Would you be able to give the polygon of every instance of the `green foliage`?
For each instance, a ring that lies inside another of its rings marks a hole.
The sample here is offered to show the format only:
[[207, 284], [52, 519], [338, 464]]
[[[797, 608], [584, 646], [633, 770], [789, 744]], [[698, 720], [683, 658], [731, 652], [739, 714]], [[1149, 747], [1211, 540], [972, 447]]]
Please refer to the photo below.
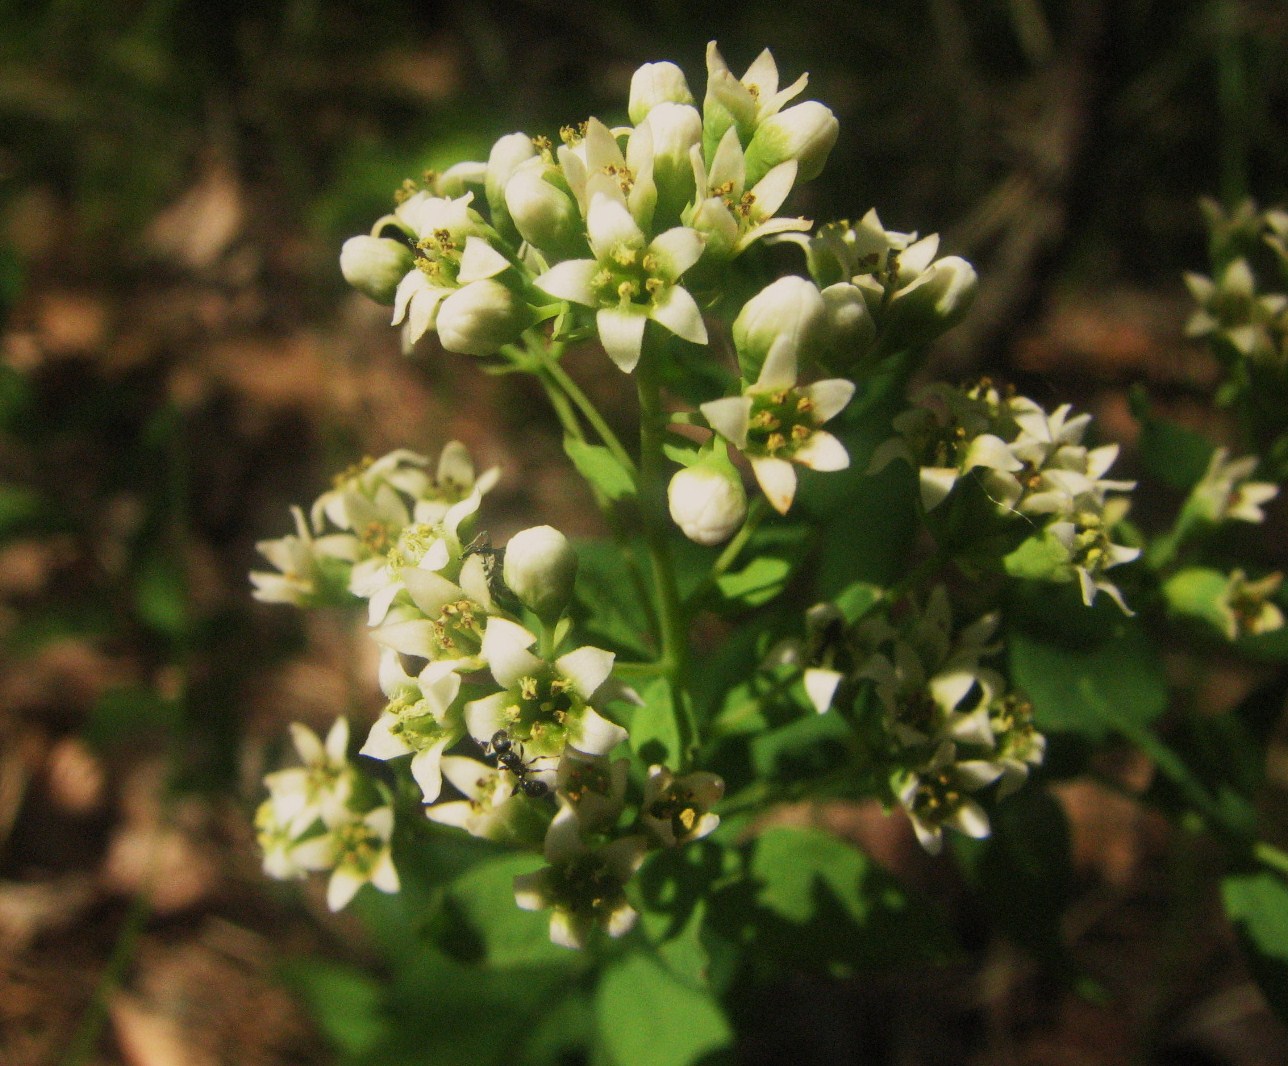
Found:
[[1162, 713], [1168, 702], [1167, 680], [1155, 649], [1139, 624], [1122, 619], [1096, 643], [1073, 645], [1059, 643], [1048, 637], [1021, 631], [1013, 632], [1009, 644], [1009, 665], [1015, 683], [1033, 702], [1036, 723], [1045, 731], [1072, 732], [1094, 741], [1104, 740], [1126, 725], [1145, 727]]
[[1222, 880], [1221, 891], [1226, 914], [1234, 924], [1251, 970], [1268, 1002], [1281, 1019], [1288, 1023], [1288, 886], [1282, 874], [1263, 870], [1258, 872], [1229, 874]]
[[605, 446], [589, 444], [567, 436], [564, 441], [565, 451], [582, 477], [610, 500], [619, 501], [635, 497], [636, 487], [630, 474]]

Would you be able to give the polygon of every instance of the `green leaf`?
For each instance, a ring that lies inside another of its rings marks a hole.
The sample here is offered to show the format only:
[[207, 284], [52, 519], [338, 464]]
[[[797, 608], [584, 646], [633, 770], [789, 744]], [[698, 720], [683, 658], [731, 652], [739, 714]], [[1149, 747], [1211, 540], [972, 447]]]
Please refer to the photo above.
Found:
[[1007, 554], [1002, 561], [1005, 572], [1011, 577], [1036, 580], [1049, 580], [1056, 574], [1063, 572], [1068, 573], [1070, 558], [1068, 550], [1054, 537], [1043, 532], [1032, 535], [1021, 542], [1019, 546]]
[[1236, 928], [1241, 946], [1247, 956], [1250, 969], [1270, 1005], [1281, 1020], [1288, 1022], [1288, 886], [1282, 877], [1268, 871], [1229, 875], [1222, 880], [1222, 896], [1226, 913]]
[[631, 710], [628, 724], [630, 748], [646, 763], [664, 765], [672, 769], [679, 769], [682, 761], [681, 741], [677, 728], [671, 685], [665, 678], [657, 677], [637, 687], [644, 706], [636, 706]]
[[609, 499], [615, 501], [635, 497], [637, 489], [629, 471], [621, 465], [606, 446], [592, 445], [571, 437], [564, 437], [565, 451], [581, 475]]
[[1154, 720], [1164, 711], [1168, 700], [1166, 677], [1157, 653], [1139, 625], [1122, 620], [1102, 643], [1089, 646], [1067, 646], [1018, 630], [1012, 634], [1009, 645], [1011, 675], [1015, 683], [1033, 702], [1036, 724], [1044, 731], [1072, 731], [1095, 741], [1106, 738], [1120, 726], [1136, 729]]
[[173, 639], [186, 635], [189, 625], [189, 612], [186, 576], [179, 561], [158, 551], [144, 559], [135, 577], [135, 606], [141, 620], [155, 631]]
[[808, 529], [802, 526], [775, 525], [760, 528], [751, 539], [745, 552], [751, 561], [741, 569], [721, 575], [717, 580], [717, 586], [725, 599], [746, 608], [757, 607], [769, 602], [781, 593], [797, 568], [805, 558], [808, 545]]
[[656, 653], [649, 638], [652, 631], [648, 601], [639, 594], [628, 569], [629, 564], [620, 547], [609, 540], [576, 541], [578, 568], [572, 613], [579, 630], [588, 642], [615, 651], [628, 659], [645, 660], [653, 658]]
[[279, 975], [287, 986], [300, 997], [323, 1033], [335, 1048], [346, 1056], [362, 1056], [385, 1037], [391, 1023], [384, 1014], [382, 986], [373, 978], [352, 967], [336, 965], [314, 958], [289, 961], [280, 968]]
[[448, 912], [473, 933], [472, 947], [494, 967], [509, 967], [542, 963], [569, 963], [573, 954], [551, 943], [549, 935], [549, 912], [532, 912], [519, 909], [515, 901], [513, 882], [517, 875], [531, 872], [542, 865], [540, 857], [520, 854], [509, 856], [477, 865], [452, 884], [447, 895]]
[[1173, 422], [1155, 416], [1151, 413], [1143, 390], [1133, 390], [1130, 400], [1132, 409], [1142, 426], [1138, 446], [1140, 459], [1146, 472], [1153, 478], [1181, 490], [1188, 490], [1201, 479], [1206, 470], [1214, 448], [1213, 444], [1200, 434]]
[[638, 951], [616, 961], [605, 970], [597, 991], [596, 1006], [600, 1037], [613, 1059], [622, 1066], [686, 1066], [733, 1042], [732, 1028], [712, 995], [677, 979], [662, 963]]
[[118, 687], [105, 690], [95, 703], [82, 730], [87, 741], [104, 750], [118, 749], [138, 741], [139, 737], [156, 737], [177, 734], [183, 725], [183, 705], [180, 700], [164, 697], [151, 689], [139, 687]]
[[820, 830], [778, 827], [765, 831], [753, 844], [745, 878], [712, 896], [708, 920], [726, 935], [778, 964], [786, 962], [804, 969], [822, 969], [834, 973], [847, 973], [865, 967], [910, 963], [919, 959], [941, 959], [952, 951], [952, 940], [938, 915], [927, 905], [910, 896], [897, 881], [854, 847]]

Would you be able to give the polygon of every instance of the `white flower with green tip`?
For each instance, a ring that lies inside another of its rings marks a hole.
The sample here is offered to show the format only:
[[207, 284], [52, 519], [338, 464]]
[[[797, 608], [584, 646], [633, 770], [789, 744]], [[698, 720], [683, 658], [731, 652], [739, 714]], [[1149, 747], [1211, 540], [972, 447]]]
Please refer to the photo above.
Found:
[[491, 595], [486, 562], [482, 556], [474, 553], [463, 560], [457, 580], [453, 581], [440, 573], [425, 568], [407, 568], [398, 575], [411, 603], [395, 602], [381, 624], [372, 629], [372, 637], [381, 646], [406, 655], [453, 664], [454, 668], [465, 671], [481, 668], [483, 632], [489, 617], [498, 611]]
[[316, 871], [331, 870], [326, 896], [329, 909], [334, 912], [345, 908], [363, 885], [369, 883], [384, 893], [397, 893], [400, 888], [400, 881], [393, 860], [390, 845], [394, 824], [394, 814], [390, 807], [382, 806], [359, 815], [350, 812], [327, 825], [327, 832], [302, 842], [293, 854], [304, 868]]
[[1279, 487], [1273, 483], [1250, 480], [1259, 462], [1255, 455], [1230, 460], [1228, 448], [1219, 447], [1214, 451], [1204, 476], [1190, 492], [1193, 505], [1207, 521], [1214, 523], [1230, 520], [1259, 523], [1265, 520], [1263, 506], [1278, 495]]
[[777, 65], [769, 49], [763, 50], [739, 79], [731, 72], [715, 41], [708, 43], [706, 56], [708, 76], [704, 106], [704, 145], [707, 152], [712, 152], [730, 127], [735, 128], [742, 143], [749, 142], [760, 124], [780, 111], [783, 105], [803, 91], [808, 82], [808, 74], [803, 74], [792, 84], [780, 90]]
[[702, 236], [687, 227], [674, 227], [649, 241], [621, 201], [599, 193], [592, 201], [588, 218], [588, 236], [594, 259], [569, 260], [559, 264], [535, 280], [537, 287], [559, 299], [596, 309], [596, 325], [604, 349], [623, 372], [632, 372], [641, 356], [645, 327], [650, 320], [686, 340], [699, 344], [707, 343], [707, 331], [696, 301], [677, 281], [701, 256]]
[[[602, 195], [625, 207], [641, 231], [651, 231], [657, 195], [653, 174], [653, 147], [651, 129], [647, 126], [623, 130], [612, 130], [592, 116], [581, 131], [565, 130], [565, 142], [556, 153], [566, 181], [583, 217], [588, 219], [596, 197]], [[625, 154], [618, 143], [618, 132], [628, 137]]]
[[296, 533], [285, 537], [257, 542], [255, 547], [279, 572], [251, 571], [249, 578], [254, 587], [252, 594], [255, 599], [268, 603], [285, 603], [300, 607], [312, 606], [324, 596], [329, 586], [325, 563], [332, 560], [347, 564], [356, 561], [350, 537], [340, 535], [314, 537], [301, 509], [291, 507]]
[[621, 937], [633, 927], [639, 916], [627, 900], [624, 889], [639, 867], [648, 849], [648, 841], [642, 836], [623, 837], [601, 846], [591, 846], [582, 841], [575, 819], [555, 820], [547, 833], [544, 851], [548, 865], [532, 873], [516, 877], [514, 883], [516, 902], [524, 910], [551, 910], [550, 938], [557, 945], [577, 949], [585, 947], [595, 929], [600, 927], [611, 937]]
[[380, 682], [388, 702], [358, 753], [381, 761], [412, 755], [410, 769], [426, 803], [433, 803], [438, 797], [442, 786], [441, 761], [444, 750], [462, 738], [466, 732], [457, 701], [462, 679], [450, 663], [431, 662], [414, 678], [402, 669], [397, 653], [386, 650], [381, 657]]
[[806, 231], [812, 226], [809, 220], [799, 217], [780, 217], [774, 216], [791, 191], [797, 178], [798, 166], [794, 160], [788, 160], [772, 168], [748, 189], [744, 151], [732, 127], [720, 141], [708, 168], [701, 147], [695, 146], [690, 153], [696, 196], [694, 203], [682, 213], [681, 220], [704, 236], [707, 242], [704, 255], [715, 260], [735, 258], [759, 239], [773, 234]]
[[1104, 515], [1093, 512], [1082, 512], [1067, 520], [1052, 522], [1045, 531], [1066, 550], [1068, 557], [1067, 570], [1078, 583], [1084, 604], [1091, 607], [1098, 592], [1105, 592], [1127, 616], [1134, 615], [1116, 585], [1104, 575], [1110, 568], [1135, 560], [1141, 553], [1140, 549], [1113, 544], [1109, 532], [1121, 515], [1123, 508], [1107, 507]]
[[582, 834], [612, 831], [624, 807], [629, 761], [625, 759], [611, 760], [605, 755], [592, 755], [570, 746], [565, 749], [555, 771], [555, 790], [562, 807], [557, 817], [574, 817]]
[[589, 703], [611, 673], [614, 654], [594, 647], [581, 647], [549, 663], [529, 650], [538, 639], [521, 626], [504, 618], [491, 617], [483, 636], [482, 655], [501, 691], [465, 705], [465, 721], [470, 734], [481, 743], [489, 742], [496, 732], [504, 729], [514, 741], [523, 745], [528, 756], [560, 756], [567, 744], [589, 754], [605, 754], [627, 737], [626, 730], [602, 717]]
[[324, 743], [311, 729], [299, 723], [292, 723], [290, 729], [294, 747], [303, 765], [269, 773], [265, 778], [276, 824], [284, 826], [291, 835], [298, 836], [317, 821], [336, 817], [345, 810], [351, 796], [354, 772], [347, 758], [349, 731], [347, 719], [341, 716], [332, 724]]
[[375, 501], [379, 493], [393, 491], [417, 498], [423, 494], [430, 480], [424, 469], [430, 461], [427, 457], [406, 449], [398, 449], [376, 459], [365, 458], [333, 478], [332, 488], [318, 497], [311, 508], [310, 519], [316, 532], [322, 533], [325, 519], [341, 530], [355, 531], [371, 516], [368, 509], [357, 515], [353, 513], [354, 500]]
[[839, 471], [849, 466], [849, 455], [838, 439], [820, 428], [847, 405], [855, 392], [855, 384], [844, 379], [829, 379], [798, 387], [795, 346], [787, 345], [781, 348], [771, 347], [755, 383], [745, 388], [741, 396], [727, 397], [702, 404], [700, 410], [711, 427], [745, 455], [767, 500], [781, 514], [785, 514], [793, 501], [797, 486], [796, 463], [819, 471]]
[[671, 103], [691, 105], [695, 102], [682, 70], [675, 63], [665, 61], [644, 64], [633, 73], [629, 95], [628, 114], [631, 122], [637, 124], [642, 123], [652, 109], [662, 103]]

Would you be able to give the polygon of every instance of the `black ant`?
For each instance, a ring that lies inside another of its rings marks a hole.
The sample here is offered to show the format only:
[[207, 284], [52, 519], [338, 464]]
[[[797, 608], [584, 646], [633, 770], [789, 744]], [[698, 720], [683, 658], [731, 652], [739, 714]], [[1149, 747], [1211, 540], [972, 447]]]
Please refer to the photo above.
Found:
[[519, 787], [526, 796], [536, 799], [546, 796], [549, 792], [549, 787], [544, 781], [532, 776], [534, 772], [529, 762], [525, 761], [522, 750], [522, 745], [514, 741], [506, 730], [499, 730], [493, 734], [490, 742], [482, 744], [486, 755], [492, 753], [498, 766], [508, 770], [516, 779]]

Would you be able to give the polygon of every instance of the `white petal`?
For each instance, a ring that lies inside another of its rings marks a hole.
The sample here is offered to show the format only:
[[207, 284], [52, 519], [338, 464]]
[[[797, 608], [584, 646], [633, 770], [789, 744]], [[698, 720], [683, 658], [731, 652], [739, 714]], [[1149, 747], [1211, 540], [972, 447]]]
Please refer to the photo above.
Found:
[[606, 754], [629, 736], [626, 730], [600, 715], [592, 708], [586, 707], [579, 722], [570, 731], [569, 736], [570, 740], [578, 750], [593, 755]]
[[614, 653], [591, 646], [585, 646], [563, 656], [556, 661], [555, 666], [564, 677], [572, 681], [579, 694], [588, 701], [611, 673], [615, 657]]
[[647, 322], [647, 312], [642, 306], [637, 309], [601, 308], [597, 314], [597, 326], [600, 340], [606, 352], [623, 372], [629, 373], [636, 367], [641, 354], [644, 330]]
[[570, 913], [561, 910], [557, 910], [552, 913], [550, 921], [550, 939], [556, 945], [572, 949], [582, 949], [585, 945], [585, 939], [578, 923]]
[[970, 837], [980, 839], [987, 837], [991, 831], [990, 823], [987, 815], [983, 808], [973, 800], [965, 799], [957, 811], [944, 822]]
[[773, 215], [786, 199], [795, 183], [799, 164], [794, 160], [788, 160], [771, 168], [754, 187], [752, 191], [755, 198], [754, 209], [759, 216], [766, 218]]
[[700, 410], [713, 430], [740, 449], [746, 448], [747, 435], [753, 403], [752, 398], [745, 396], [736, 396], [709, 401], [700, 405]]
[[542, 661], [527, 650], [535, 643], [537, 638], [521, 626], [504, 618], [496, 617], [489, 620], [482, 642], [482, 655], [487, 662], [498, 684], [507, 689], [516, 684], [520, 678], [531, 674], [540, 668]]
[[617, 938], [622, 936], [635, 926], [639, 914], [628, 905], [622, 905], [610, 915], [605, 927], [610, 937]]
[[834, 670], [818, 668], [805, 669], [803, 681], [806, 693], [818, 713], [825, 713], [830, 707], [836, 691], [844, 675]]
[[769, 503], [781, 514], [786, 514], [794, 498], [797, 484], [797, 476], [793, 464], [785, 460], [766, 457], [749, 457], [756, 478]]
[[333, 873], [328, 883], [327, 896], [327, 903], [330, 910], [335, 913], [347, 906], [359, 889], [366, 881], [354, 872], [343, 868], [337, 868]]
[[463, 286], [475, 281], [493, 277], [505, 270], [511, 265], [505, 257], [482, 238], [475, 236], [468, 236], [462, 253], [457, 278], [458, 283]]
[[402, 578], [415, 606], [430, 619], [437, 618], [445, 605], [460, 598], [462, 593], [462, 589], [441, 575], [429, 569], [411, 568], [403, 572]]
[[939, 505], [948, 496], [960, 475], [957, 469], [952, 467], [940, 468], [922, 467], [919, 472], [919, 481], [921, 501], [924, 510], [929, 511]]
[[463, 711], [467, 729], [472, 737], [481, 743], [489, 742], [492, 736], [500, 729], [507, 728], [510, 724], [505, 712], [511, 701], [508, 693], [500, 692], [465, 704]]
[[549, 906], [550, 871], [548, 867], [530, 873], [516, 876], [513, 883], [516, 903], [519, 908], [528, 911], [537, 911]]
[[446, 739], [416, 754], [411, 762], [412, 776], [421, 789], [425, 803], [432, 803], [438, 799], [442, 786], [442, 778], [440, 763]]
[[391, 727], [398, 722], [397, 716], [388, 712], [383, 712], [371, 728], [367, 738], [358, 754], [381, 760], [396, 758], [409, 753], [412, 749], [397, 735], [391, 732]]
[[587, 220], [589, 241], [597, 259], [607, 258], [618, 244], [642, 248], [645, 242], [644, 235], [625, 204], [601, 193], [597, 193], [592, 199]]
[[664, 271], [671, 280], [675, 280], [697, 262], [700, 258], [706, 241], [696, 230], [682, 226], [670, 229], [656, 237], [649, 246], [649, 251], [659, 256]]
[[700, 311], [696, 302], [687, 290], [679, 286], [671, 286], [663, 291], [653, 304], [648, 316], [676, 335], [695, 344], [708, 344], [708, 334]]
[[536, 279], [534, 283], [537, 287], [557, 298], [587, 306], [594, 306], [596, 301], [591, 281], [600, 268], [595, 260], [583, 259], [581, 260], [570, 260], [560, 263]]
[[443, 756], [440, 761], [440, 772], [452, 785], [471, 800], [477, 801], [483, 798], [489, 791], [488, 787], [494, 779], [498, 777], [498, 772], [495, 768], [471, 758], [460, 756]]
[[371, 884], [378, 889], [386, 893], [397, 893], [400, 889], [400, 880], [394, 865], [391, 852], [387, 849], [381, 855], [371, 873]]
[[823, 472], [829, 472], [847, 469], [850, 464], [849, 455], [844, 446], [836, 437], [822, 430], [816, 430], [792, 456], [795, 461], [812, 469]]
[[323, 762], [325, 758], [325, 749], [321, 741], [314, 732], [307, 727], [299, 723], [291, 723], [290, 728], [294, 746], [300, 758], [306, 765]]
[[804, 387], [799, 390], [815, 404], [815, 412], [821, 422], [827, 422], [847, 406], [856, 391], [854, 383], [844, 379], [826, 379]]

